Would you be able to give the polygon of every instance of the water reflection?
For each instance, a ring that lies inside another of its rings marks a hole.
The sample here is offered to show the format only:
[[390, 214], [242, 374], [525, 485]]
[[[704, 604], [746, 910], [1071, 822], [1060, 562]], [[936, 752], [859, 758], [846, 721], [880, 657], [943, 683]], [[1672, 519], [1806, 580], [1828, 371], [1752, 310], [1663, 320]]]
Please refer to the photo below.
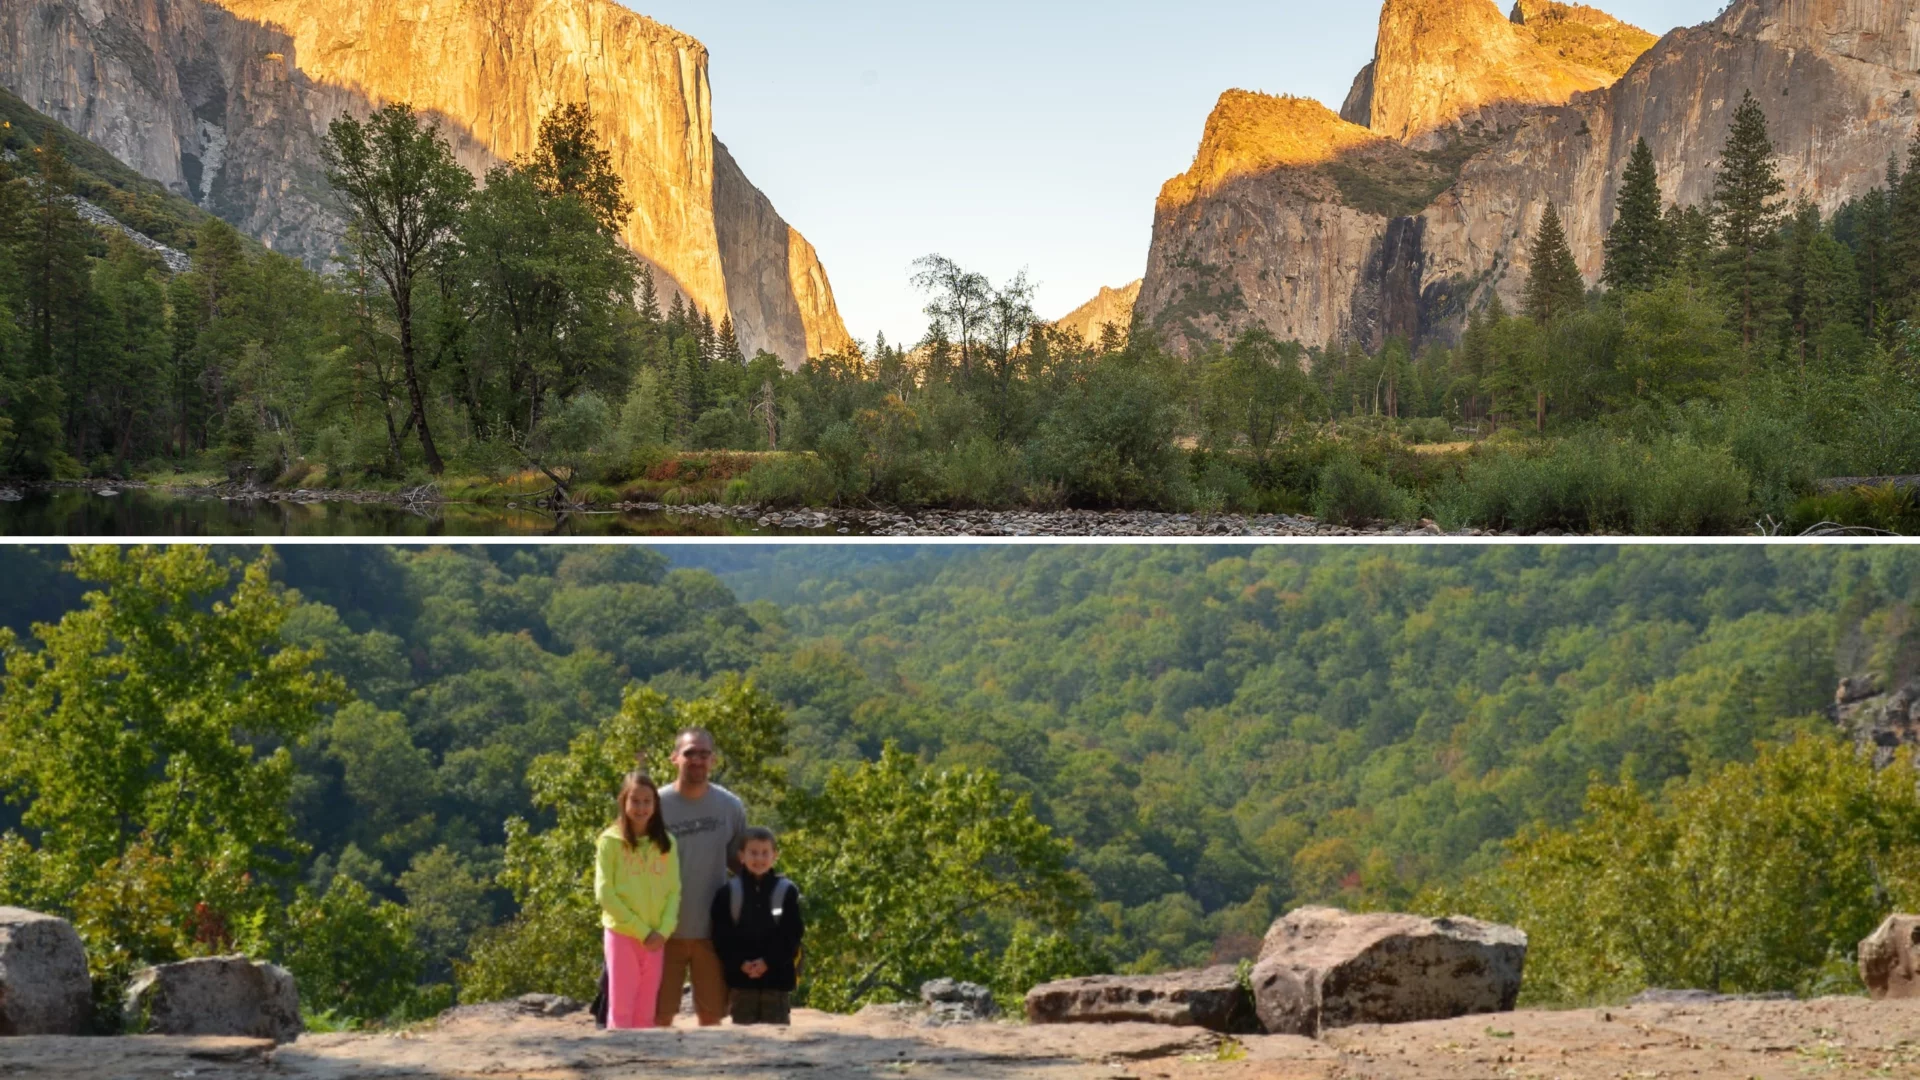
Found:
[[558, 515], [532, 509], [446, 504], [422, 511], [386, 504], [277, 502], [187, 495], [132, 488], [107, 497], [81, 488], [26, 492], [19, 502], [0, 502], [0, 535], [84, 537], [179, 536], [331, 537], [542, 536], [571, 537], [752, 536], [838, 536], [837, 530], [758, 528], [752, 521], [660, 513], [574, 513]]

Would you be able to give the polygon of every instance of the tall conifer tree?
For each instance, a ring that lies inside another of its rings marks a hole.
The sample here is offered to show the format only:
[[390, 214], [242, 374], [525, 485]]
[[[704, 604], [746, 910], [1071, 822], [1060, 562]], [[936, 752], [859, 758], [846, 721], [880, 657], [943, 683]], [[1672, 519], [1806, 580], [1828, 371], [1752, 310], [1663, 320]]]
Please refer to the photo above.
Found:
[[1890, 227], [1887, 307], [1893, 319], [1912, 318], [1920, 307], [1920, 131], [1916, 131], [1906, 170], [1893, 180], [1891, 192], [1891, 223]]
[[1580, 310], [1584, 303], [1585, 284], [1564, 232], [1557, 210], [1549, 203], [1533, 245], [1532, 262], [1525, 298], [1526, 315], [1543, 326], [1562, 316]]
[[1606, 240], [1606, 264], [1602, 279], [1608, 289], [1623, 292], [1649, 290], [1667, 269], [1668, 249], [1662, 217], [1663, 202], [1652, 153], [1643, 137], [1637, 141], [1624, 174], [1616, 208], [1616, 218]]
[[1765, 115], [1749, 90], [1736, 112], [1715, 180], [1713, 203], [1720, 247], [1716, 261], [1717, 276], [1733, 302], [1736, 323], [1748, 353], [1761, 345], [1781, 299], [1783, 271], [1779, 236], [1785, 214], [1784, 183], [1779, 177]]

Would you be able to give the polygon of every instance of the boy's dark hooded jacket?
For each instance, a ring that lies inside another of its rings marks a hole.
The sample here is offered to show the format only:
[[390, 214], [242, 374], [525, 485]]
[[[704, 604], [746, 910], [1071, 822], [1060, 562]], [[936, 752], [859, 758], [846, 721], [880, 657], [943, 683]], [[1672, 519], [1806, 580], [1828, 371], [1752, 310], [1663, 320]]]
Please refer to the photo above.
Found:
[[[784, 888], [783, 910], [777, 924], [772, 914], [774, 884], [782, 879], [776, 872], [759, 879], [744, 871], [738, 876], [745, 890], [739, 923], [732, 918], [731, 885], [721, 887], [712, 902], [712, 941], [723, 967], [727, 983], [731, 989], [779, 991], [794, 991], [797, 980], [796, 964], [804, 930], [798, 888]], [[742, 964], [755, 960], [765, 960], [768, 970], [762, 978], [750, 979], [741, 971]]]

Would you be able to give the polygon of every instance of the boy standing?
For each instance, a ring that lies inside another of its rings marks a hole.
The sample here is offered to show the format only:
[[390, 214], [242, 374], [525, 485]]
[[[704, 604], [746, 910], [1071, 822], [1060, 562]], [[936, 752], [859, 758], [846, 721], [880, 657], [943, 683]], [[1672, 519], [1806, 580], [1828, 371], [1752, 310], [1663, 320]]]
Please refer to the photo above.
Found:
[[731, 1017], [734, 1024], [790, 1024], [791, 995], [796, 986], [798, 961], [804, 929], [798, 889], [790, 880], [773, 872], [778, 853], [774, 832], [764, 827], [747, 828], [740, 857], [742, 871], [714, 895], [711, 911], [712, 934], [731, 992]]

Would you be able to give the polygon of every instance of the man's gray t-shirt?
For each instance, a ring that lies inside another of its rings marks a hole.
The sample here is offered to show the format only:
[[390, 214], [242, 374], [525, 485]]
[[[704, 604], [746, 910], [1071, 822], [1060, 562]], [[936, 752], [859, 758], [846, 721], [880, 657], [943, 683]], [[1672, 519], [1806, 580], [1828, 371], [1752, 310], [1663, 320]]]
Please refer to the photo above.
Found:
[[660, 790], [660, 811], [678, 855], [682, 889], [678, 923], [672, 938], [698, 940], [711, 938], [711, 907], [714, 897], [729, 879], [729, 859], [738, 853], [748, 824], [743, 802], [720, 785], [710, 783], [699, 801], [682, 797], [675, 782]]

